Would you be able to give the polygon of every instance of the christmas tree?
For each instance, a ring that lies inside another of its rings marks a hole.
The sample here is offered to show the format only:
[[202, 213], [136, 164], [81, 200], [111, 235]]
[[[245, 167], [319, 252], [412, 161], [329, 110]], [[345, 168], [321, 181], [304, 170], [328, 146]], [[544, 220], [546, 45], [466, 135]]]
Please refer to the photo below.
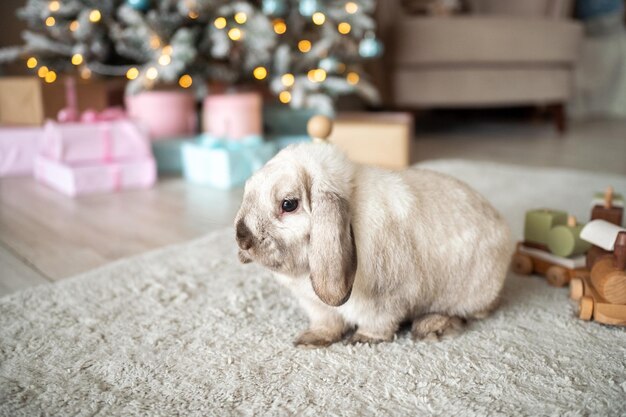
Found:
[[191, 0], [27, 0], [26, 4], [17, 14], [28, 23], [29, 29], [23, 34], [25, 45], [0, 51], [0, 62], [25, 58], [27, 66], [49, 82], [53, 82], [59, 72], [77, 71], [85, 79], [94, 74], [108, 76], [124, 76], [129, 80], [127, 93], [131, 94], [157, 86], [177, 83], [183, 88], [195, 88], [199, 95], [205, 95], [210, 85], [237, 86], [255, 84], [265, 86], [284, 103], [289, 103], [294, 107], [311, 107], [326, 113], [332, 112], [334, 98], [342, 94], [356, 93], [370, 101], [377, 101], [377, 93], [363, 71], [362, 61], [381, 55], [382, 45], [375, 35], [375, 23], [371, 15], [375, 5], [373, 0], [270, 0], [254, 1]]

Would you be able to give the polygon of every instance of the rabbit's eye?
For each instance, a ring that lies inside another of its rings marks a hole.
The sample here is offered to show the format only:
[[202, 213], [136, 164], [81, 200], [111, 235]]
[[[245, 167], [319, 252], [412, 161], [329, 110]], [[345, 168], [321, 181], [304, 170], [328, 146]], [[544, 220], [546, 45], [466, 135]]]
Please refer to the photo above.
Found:
[[298, 200], [296, 199], [284, 199], [281, 204], [282, 211], [285, 212], [292, 212], [296, 210], [298, 206]]

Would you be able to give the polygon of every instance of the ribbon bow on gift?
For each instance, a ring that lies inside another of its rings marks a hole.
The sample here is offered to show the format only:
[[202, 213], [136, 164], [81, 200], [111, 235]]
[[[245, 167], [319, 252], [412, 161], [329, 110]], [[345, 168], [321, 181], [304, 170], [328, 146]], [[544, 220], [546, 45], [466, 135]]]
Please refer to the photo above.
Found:
[[82, 114], [79, 115], [77, 110], [72, 108], [65, 108], [60, 111], [57, 117], [58, 121], [62, 123], [76, 122], [87, 123], [92, 123], [117, 120], [127, 118], [125, 111], [120, 107], [111, 107], [99, 112], [92, 109], [85, 110]]
[[262, 167], [271, 157], [275, 151], [271, 145], [263, 140], [262, 136], [256, 135], [250, 135], [238, 140], [234, 140], [222, 139], [208, 134], [204, 134], [199, 137], [199, 144], [204, 147], [217, 150], [224, 150], [231, 154], [235, 154], [244, 159], [248, 166], [250, 175], [254, 172]]
[[76, 85], [74, 78], [68, 77], [65, 82], [66, 107], [60, 110], [57, 116], [57, 120], [61, 123], [77, 122], [88, 123], [117, 120], [126, 117], [126, 114], [121, 107], [114, 107], [108, 108], [100, 112], [91, 109], [85, 110], [81, 115], [78, 111]]

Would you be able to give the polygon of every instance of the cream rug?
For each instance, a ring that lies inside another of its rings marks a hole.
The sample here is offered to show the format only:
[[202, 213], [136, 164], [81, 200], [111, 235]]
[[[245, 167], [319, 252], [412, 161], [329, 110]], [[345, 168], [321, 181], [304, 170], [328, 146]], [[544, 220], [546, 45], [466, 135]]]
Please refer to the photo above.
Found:
[[[0, 300], [0, 416], [83, 416], [184, 415], [189, 416], [272, 415], [336, 416], [387, 415], [624, 415], [626, 411], [626, 330], [577, 320], [565, 289], [550, 288], [541, 278], [508, 277], [501, 308], [490, 318], [473, 324], [458, 338], [434, 344], [412, 341], [405, 331], [391, 344], [349, 346], [338, 344], [324, 350], [299, 350], [290, 343], [306, 323], [293, 298], [260, 267], [238, 264], [231, 230], [225, 230], [193, 242], [122, 261], [60, 283], [27, 290]], [[538, 205], [568, 209], [582, 219], [588, 218], [590, 194], [610, 184], [626, 192], [626, 178], [559, 170], [545, 170], [458, 161], [436, 161], [423, 165], [458, 176], [483, 192], [508, 218], [516, 234], [520, 236], [524, 210]]]

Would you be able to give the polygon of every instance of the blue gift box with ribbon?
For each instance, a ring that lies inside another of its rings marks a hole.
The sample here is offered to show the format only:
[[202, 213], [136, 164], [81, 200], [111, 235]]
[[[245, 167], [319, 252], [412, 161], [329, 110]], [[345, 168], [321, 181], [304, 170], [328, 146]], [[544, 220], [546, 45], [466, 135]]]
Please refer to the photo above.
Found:
[[183, 144], [182, 151], [183, 172], [186, 179], [193, 183], [207, 185], [219, 188], [226, 189], [242, 185], [255, 171], [259, 169], [276, 154], [276, 144], [269, 142], [265, 142], [261, 136], [249, 136], [241, 140], [226, 140], [203, 134], [193, 142]]
[[196, 139], [195, 137], [185, 137], [187, 138], [167, 139], [163, 139], [152, 141], [152, 149], [155, 160], [157, 164], [158, 173], [168, 175], [178, 175], [182, 174], [182, 149], [185, 143], [190, 143]]

